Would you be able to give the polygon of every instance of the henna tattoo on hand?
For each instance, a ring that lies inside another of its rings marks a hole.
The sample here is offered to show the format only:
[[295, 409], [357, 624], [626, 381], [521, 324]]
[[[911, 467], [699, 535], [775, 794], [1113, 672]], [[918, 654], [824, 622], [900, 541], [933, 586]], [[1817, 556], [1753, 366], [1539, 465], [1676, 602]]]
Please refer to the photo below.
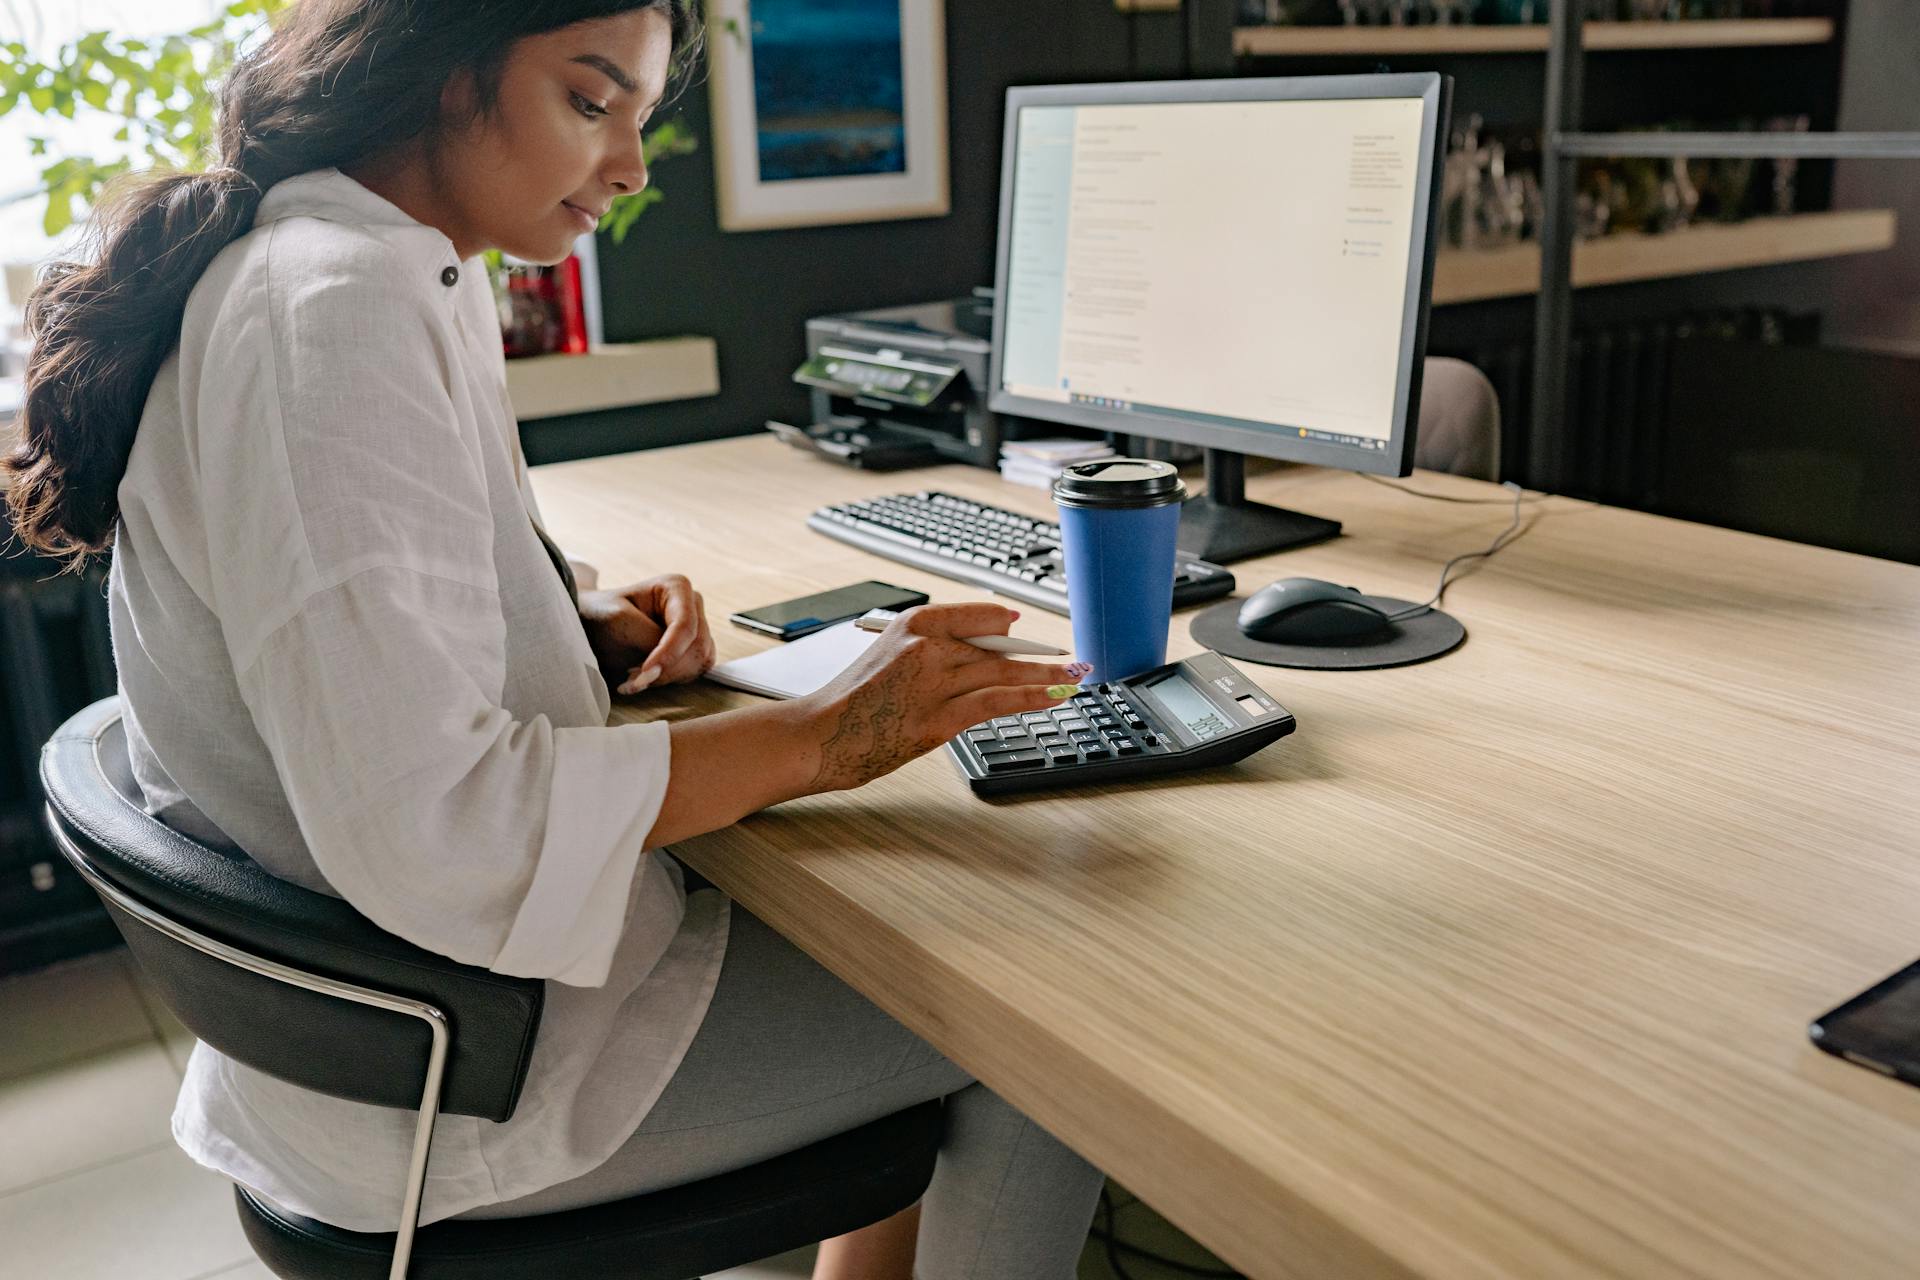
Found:
[[821, 759], [810, 789], [820, 791], [855, 787], [885, 774], [930, 749], [923, 735], [913, 732], [900, 692], [912, 688], [922, 665], [916, 658], [904, 655], [893, 662], [878, 681], [854, 689], [828, 738], [821, 744]]

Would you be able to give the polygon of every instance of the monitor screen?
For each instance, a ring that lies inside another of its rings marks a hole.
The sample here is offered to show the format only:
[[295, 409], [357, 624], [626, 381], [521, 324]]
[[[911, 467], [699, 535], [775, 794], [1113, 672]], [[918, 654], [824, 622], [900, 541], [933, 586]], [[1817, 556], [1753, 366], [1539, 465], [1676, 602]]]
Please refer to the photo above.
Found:
[[[1422, 346], [1433, 157], [1440, 113], [1437, 76], [1376, 76], [1011, 91], [1001, 247], [995, 409], [1123, 432], [1378, 471], [1401, 471], [1414, 351]], [[1363, 96], [1291, 96], [1353, 91]]]

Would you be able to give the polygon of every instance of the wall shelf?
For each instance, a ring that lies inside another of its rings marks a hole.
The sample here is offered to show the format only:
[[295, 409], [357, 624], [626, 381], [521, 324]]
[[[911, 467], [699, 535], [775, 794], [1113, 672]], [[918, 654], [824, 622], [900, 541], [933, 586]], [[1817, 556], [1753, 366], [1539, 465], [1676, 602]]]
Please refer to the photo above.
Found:
[[[1894, 246], [1897, 222], [1891, 209], [1807, 213], [1754, 219], [1732, 225], [1705, 224], [1659, 235], [1621, 233], [1576, 245], [1573, 260], [1573, 284], [1578, 287], [1630, 282], [1879, 251]], [[1535, 294], [1540, 278], [1539, 246], [1530, 243], [1494, 250], [1442, 251], [1434, 263], [1433, 304], [1442, 305]]]
[[[1399, 27], [1383, 26], [1285, 26], [1236, 28], [1233, 51], [1240, 56], [1406, 56], [1489, 53], [1542, 53], [1548, 48], [1548, 29], [1544, 24]], [[1594, 21], [1583, 24], [1585, 47], [1590, 51], [1607, 51], [1829, 44], [1834, 36], [1834, 21], [1826, 18], [1775, 18], [1624, 22]]]
[[507, 360], [507, 385], [517, 418], [525, 420], [711, 396], [720, 392], [716, 342], [710, 337], [689, 336], [600, 346], [583, 355], [544, 355]]

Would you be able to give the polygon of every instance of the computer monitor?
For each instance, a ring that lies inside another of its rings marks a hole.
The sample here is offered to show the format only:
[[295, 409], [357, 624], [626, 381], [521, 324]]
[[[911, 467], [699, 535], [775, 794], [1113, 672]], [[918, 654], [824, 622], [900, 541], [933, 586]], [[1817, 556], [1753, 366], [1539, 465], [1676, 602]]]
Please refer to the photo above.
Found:
[[1217, 80], [1013, 88], [1007, 95], [989, 402], [993, 411], [1205, 448], [1208, 492], [1183, 509], [1180, 545], [1190, 555], [1223, 562], [1336, 535], [1339, 523], [1244, 500], [1244, 454], [1388, 475], [1410, 473], [1425, 346], [1435, 221], [1452, 82], [1425, 73]]

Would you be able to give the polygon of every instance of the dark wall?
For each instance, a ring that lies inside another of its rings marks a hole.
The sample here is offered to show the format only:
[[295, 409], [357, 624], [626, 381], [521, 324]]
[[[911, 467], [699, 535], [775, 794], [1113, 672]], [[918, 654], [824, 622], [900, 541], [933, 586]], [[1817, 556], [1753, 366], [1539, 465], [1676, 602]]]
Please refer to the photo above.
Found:
[[531, 423], [522, 431], [530, 461], [541, 462], [757, 431], [768, 416], [791, 419], [806, 412], [806, 399], [789, 377], [804, 355], [803, 322], [820, 313], [953, 297], [992, 280], [1004, 94], [1011, 85], [1179, 74], [1182, 67], [1181, 18], [1170, 14], [1122, 15], [1109, 0], [947, 0], [950, 214], [939, 218], [752, 232], [722, 232], [718, 226], [707, 87], [703, 82], [686, 92], [678, 108], [704, 149], [659, 166], [653, 180], [667, 198], [644, 214], [620, 247], [603, 238], [600, 246], [606, 335], [610, 342], [680, 334], [708, 334], [718, 342], [722, 392], [716, 397]]
[[[717, 225], [707, 87], [697, 84], [682, 98], [679, 112], [702, 142], [702, 152], [661, 165], [654, 179], [668, 198], [643, 216], [624, 245], [601, 244], [607, 337], [615, 342], [686, 333], [711, 335], [718, 341], [722, 392], [716, 397], [532, 423], [524, 432], [530, 460], [549, 461], [756, 431], [767, 417], [805, 418], [807, 400], [789, 378], [804, 354], [803, 322], [818, 313], [952, 297], [990, 280], [993, 265], [1004, 92], [1010, 85], [1183, 75], [1190, 64], [1201, 74], [1318, 74], [1383, 69], [1361, 59], [1262, 59], [1239, 64], [1226, 54], [1231, 7], [1215, 0], [1198, 11], [1203, 27], [1188, 58], [1182, 14], [1118, 14], [1111, 0], [947, 0], [950, 214], [941, 218], [759, 232], [723, 233]], [[1612, 128], [1687, 117], [1715, 120], [1806, 110], [1819, 128], [1847, 127], [1920, 127], [1914, 113], [1910, 0], [1851, 0], [1841, 43], [1787, 49], [1596, 55], [1587, 75], [1588, 127]], [[1800, 264], [1581, 292], [1580, 323], [1725, 306], [1768, 305], [1824, 312], [1842, 333], [1870, 301], [1898, 318], [1876, 322], [1881, 330], [1910, 326], [1920, 343], [1920, 301], [1914, 301], [1918, 215], [1903, 219], [1900, 249], [1868, 259]], [[1385, 70], [1437, 69], [1457, 77], [1456, 121], [1477, 112], [1495, 124], [1532, 124], [1539, 119], [1544, 59], [1498, 56], [1408, 60]], [[1530, 299], [1437, 309], [1431, 337], [1436, 350], [1462, 351], [1528, 336], [1533, 314]], [[1842, 182], [1842, 204], [1889, 203], [1913, 213], [1911, 164], [1882, 164]], [[1822, 205], [1829, 177], [1824, 165], [1802, 166], [1803, 194]]]

